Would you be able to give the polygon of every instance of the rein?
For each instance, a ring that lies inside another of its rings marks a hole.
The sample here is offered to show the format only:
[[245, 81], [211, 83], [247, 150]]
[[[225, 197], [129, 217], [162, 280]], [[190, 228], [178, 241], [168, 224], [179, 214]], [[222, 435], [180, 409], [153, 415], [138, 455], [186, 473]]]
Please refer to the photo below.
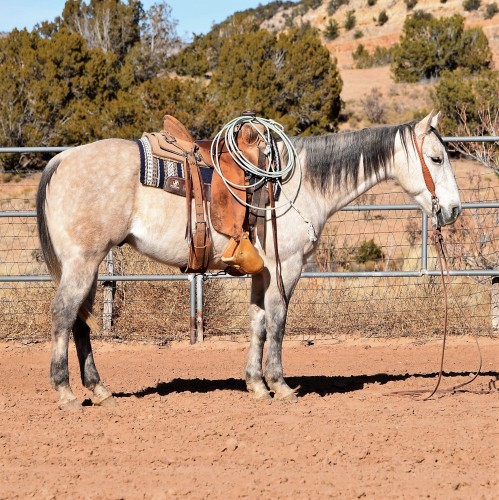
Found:
[[[442, 346], [439, 371], [436, 384], [430, 395], [424, 398], [425, 401], [430, 399], [438, 392], [443, 392], [450, 393], [471, 383], [479, 376], [482, 366], [482, 356], [479, 344], [475, 334], [475, 340], [479, 354], [479, 366], [475, 374], [467, 381], [452, 387], [453, 388], [439, 390], [443, 375], [445, 352], [448, 329], [448, 295], [447, 284], [444, 273], [445, 266], [445, 273], [449, 278], [449, 272], [446, 248], [444, 239], [438, 222], [437, 215], [440, 210], [440, 206], [435, 190], [435, 184], [424, 158], [422, 150], [423, 145], [426, 134], [423, 138], [419, 146], [414, 129], [412, 129], [412, 138], [419, 158], [424, 179], [426, 186], [432, 197], [432, 215], [437, 221], [432, 233], [432, 241], [437, 251], [441, 279], [445, 306]], [[417, 395], [429, 392], [428, 388], [423, 390], [397, 391], [390, 394], [395, 395]]]

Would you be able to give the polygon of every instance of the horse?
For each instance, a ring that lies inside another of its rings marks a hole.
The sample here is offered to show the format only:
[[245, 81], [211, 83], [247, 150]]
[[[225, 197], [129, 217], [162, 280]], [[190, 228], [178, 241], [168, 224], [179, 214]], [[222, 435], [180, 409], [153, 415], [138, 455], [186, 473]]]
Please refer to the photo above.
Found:
[[[57, 286], [52, 306], [50, 383], [59, 395], [58, 407], [66, 409], [81, 406], [69, 385], [68, 342], [72, 330], [79, 362], [82, 384], [93, 393], [91, 398], [94, 405], [115, 404], [112, 392], [104, 385], [95, 365], [89, 331], [95, 328], [91, 313], [96, 291], [98, 267], [111, 248], [126, 243], [150, 258], [185, 269], [189, 250], [185, 240], [187, 213], [185, 199], [161, 190], [142, 185], [139, 181], [139, 151], [136, 142], [119, 139], [106, 139], [65, 151], [52, 158], [43, 171], [37, 195], [37, 219], [41, 248], [48, 268]], [[250, 305], [249, 309], [251, 336], [245, 373], [246, 388], [254, 398], [296, 399], [297, 393], [285, 382], [282, 363], [282, 347], [289, 301], [300, 276], [303, 265], [313, 257], [318, 239], [310, 237], [309, 222], [318, 238], [329, 217], [382, 180], [393, 179], [416, 201], [438, 226], [454, 223], [461, 211], [459, 192], [446, 149], [437, 130], [440, 115], [432, 112], [422, 120], [311, 137], [290, 137], [302, 168], [294, 171], [282, 191], [298, 192], [292, 207], [276, 208], [278, 255], [276, 260], [270, 216], [266, 215], [266, 244], [257, 240], [255, 245], [265, 262], [263, 271], [252, 276]], [[216, 271], [226, 268], [220, 257], [229, 237], [213, 231], [209, 269]], [[265, 341], [268, 345], [266, 360], [263, 366], [263, 352]], [[275, 268], [280, 260], [281, 285]]]

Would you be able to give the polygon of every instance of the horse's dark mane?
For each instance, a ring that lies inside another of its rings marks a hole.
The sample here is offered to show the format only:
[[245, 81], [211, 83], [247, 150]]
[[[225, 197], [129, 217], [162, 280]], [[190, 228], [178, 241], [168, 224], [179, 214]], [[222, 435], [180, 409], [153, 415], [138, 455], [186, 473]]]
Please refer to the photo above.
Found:
[[402, 144], [407, 153], [407, 140], [416, 121], [397, 125], [366, 128], [359, 131], [345, 132], [313, 137], [295, 137], [291, 139], [298, 154], [305, 152], [306, 158], [306, 165], [304, 165], [304, 176], [315, 187], [326, 193], [334, 185], [342, 183], [355, 187], [358, 182], [360, 171], [360, 161], [362, 156], [364, 178], [369, 178], [374, 175], [379, 179], [383, 178], [388, 162], [393, 159], [396, 134], [400, 133]]

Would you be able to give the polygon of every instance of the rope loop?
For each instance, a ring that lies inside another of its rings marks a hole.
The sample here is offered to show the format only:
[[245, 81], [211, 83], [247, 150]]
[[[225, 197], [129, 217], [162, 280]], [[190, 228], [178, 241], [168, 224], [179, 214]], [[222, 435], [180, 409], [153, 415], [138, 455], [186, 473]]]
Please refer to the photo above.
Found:
[[[273, 209], [292, 206], [298, 194], [301, 183], [301, 166], [295, 149], [289, 138], [284, 132], [284, 127], [273, 120], [246, 114], [229, 121], [218, 133], [212, 143], [211, 150], [211, 158], [215, 169], [233, 196], [242, 204], [254, 210], [269, 211], [273, 208], [253, 206], [235, 193], [232, 189], [243, 190], [257, 189], [269, 181], [278, 185], [287, 200]], [[264, 153], [267, 159], [268, 170], [259, 167], [247, 159], [237, 145], [237, 134], [244, 124], [250, 124], [261, 140], [265, 144]], [[240, 185], [229, 180], [224, 176], [220, 164], [220, 156], [224, 147], [237, 165], [246, 172], [252, 181], [247, 185]], [[292, 197], [288, 197], [282, 189], [283, 182], [292, 176], [297, 167], [299, 172], [299, 181], [296, 191]], [[274, 167], [280, 164], [279, 152], [275, 146], [276, 139], [281, 141], [287, 157], [287, 163], [279, 169]], [[263, 131], [256, 125], [261, 125]]]

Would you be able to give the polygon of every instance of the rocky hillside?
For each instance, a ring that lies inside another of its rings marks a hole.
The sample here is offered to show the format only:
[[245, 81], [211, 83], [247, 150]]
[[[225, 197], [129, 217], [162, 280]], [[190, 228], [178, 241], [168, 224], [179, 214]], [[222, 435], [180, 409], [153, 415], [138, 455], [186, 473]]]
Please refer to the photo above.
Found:
[[[273, 30], [281, 30], [291, 22], [298, 24], [302, 22], [308, 22], [324, 33], [330, 21], [336, 21], [339, 28], [339, 36], [330, 42], [324, 37], [324, 42], [332, 54], [337, 57], [340, 69], [352, 68], [352, 52], [360, 42], [368, 49], [373, 49], [377, 46], [388, 47], [396, 43], [400, 37], [405, 19], [412, 12], [408, 8], [406, 0], [327, 0], [311, 2], [306, 0], [290, 7], [285, 6], [264, 22], [264, 26]], [[481, 26], [489, 40], [490, 45], [494, 55], [495, 65], [499, 68], [499, 13], [490, 19], [485, 19], [486, 9], [487, 4], [494, 1], [482, 0], [481, 5], [478, 9], [470, 12], [465, 11], [462, 0], [448, 0], [444, 3], [440, 0], [418, 0], [411, 10], [423, 10], [432, 14], [436, 17], [445, 17], [460, 13], [465, 19], [466, 27]], [[345, 22], [349, 11], [353, 11], [355, 18], [355, 26], [349, 30], [345, 30]], [[382, 25], [379, 21], [380, 14], [385, 11], [387, 19]], [[331, 6], [345, 3], [337, 8]], [[371, 7], [368, 3], [375, 3]]]

